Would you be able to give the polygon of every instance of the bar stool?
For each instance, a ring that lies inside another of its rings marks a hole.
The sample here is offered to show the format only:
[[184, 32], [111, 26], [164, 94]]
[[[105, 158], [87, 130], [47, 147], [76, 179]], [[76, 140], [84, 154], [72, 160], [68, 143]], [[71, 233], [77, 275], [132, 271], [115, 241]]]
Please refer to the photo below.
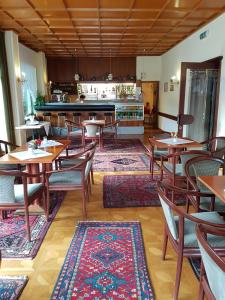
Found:
[[89, 115], [89, 120], [92, 119], [96, 119], [97, 114], [95, 112], [91, 112], [87, 115]]
[[104, 118], [106, 123], [113, 123], [113, 113], [109, 112], [105, 112], [107, 113], [104, 113]]
[[58, 118], [57, 123], [58, 127], [61, 127], [60, 125], [63, 123], [63, 126], [62, 127], [65, 127], [65, 121], [67, 114], [64, 112], [59, 112], [58, 114]]
[[43, 117], [44, 121], [47, 121], [51, 123], [51, 116], [52, 116], [51, 112], [43, 112]]
[[81, 116], [82, 114], [78, 112], [74, 112], [73, 115], [73, 121], [78, 124], [82, 123], [81, 122]]

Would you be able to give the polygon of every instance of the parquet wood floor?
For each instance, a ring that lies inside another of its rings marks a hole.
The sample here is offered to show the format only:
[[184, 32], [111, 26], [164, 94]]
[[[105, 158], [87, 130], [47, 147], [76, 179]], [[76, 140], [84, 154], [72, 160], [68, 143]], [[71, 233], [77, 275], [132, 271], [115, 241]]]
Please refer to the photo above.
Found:
[[[10, 275], [25, 274], [29, 276], [29, 281], [21, 296], [20, 300], [45, 300], [49, 299], [69, 246], [77, 224], [82, 215], [81, 208], [81, 192], [69, 192], [66, 197], [46, 236], [38, 253], [34, 260], [12, 261], [3, 261], [1, 267], [0, 274], [6, 274]], [[150, 275], [155, 292], [157, 300], [171, 300], [174, 283], [176, 270], [176, 257], [169, 244], [167, 258], [166, 262], [161, 260], [161, 253], [163, 226], [162, 208], [136, 208], [114, 209], [104, 209], [102, 205], [102, 181], [105, 173], [95, 173], [95, 182], [92, 195], [88, 204], [88, 220], [95, 220], [120, 221], [139, 220], [142, 225], [143, 234], [147, 261]], [[193, 273], [187, 261], [185, 259], [183, 268], [179, 300], [188, 300], [197, 299], [198, 293], [198, 282]], [[140, 174], [140, 172], [125, 172], [128, 174]], [[119, 172], [116, 174], [124, 174], [124, 172]], [[109, 172], [106, 174], [114, 174]], [[146, 174], [149, 172], [141, 172]]]

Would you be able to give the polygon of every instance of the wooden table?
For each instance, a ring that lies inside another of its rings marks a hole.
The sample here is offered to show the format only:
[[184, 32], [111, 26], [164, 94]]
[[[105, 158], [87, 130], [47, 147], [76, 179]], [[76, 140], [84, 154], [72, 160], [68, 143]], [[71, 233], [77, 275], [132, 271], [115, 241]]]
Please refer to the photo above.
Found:
[[33, 140], [35, 138], [34, 135], [34, 130], [35, 130], [39, 129], [44, 128], [47, 136], [49, 135], [49, 130], [51, 123], [46, 121], [40, 121], [36, 124], [34, 124], [30, 123], [17, 126], [15, 128], [19, 130], [32, 130], [32, 136]]
[[200, 182], [206, 186], [209, 190], [213, 192], [219, 199], [225, 203], [225, 176], [199, 176], [198, 178]]
[[202, 150], [202, 144], [201, 144], [197, 142], [187, 138], [182, 137], [177, 139], [187, 140], [187, 143], [177, 144], [172, 144], [174, 143], [168, 144], [170, 143], [164, 143], [163, 140], [169, 140], [167, 139], [149, 138], [149, 142], [154, 146], [160, 149], [160, 148], [163, 149], [168, 148], [169, 152], [169, 154], [172, 154], [176, 152], [178, 150], [176, 149], [191, 148], [201, 148]]
[[[4, 155], [5, 156], [0, 157], [0, 164], [25, 164], [27, 168], [27, 171], [32, 174], [36, 174], [39, 173], [40, 169], [40, 165], [42, 165], [42, 169], [45, 170], [51, 170], [53, 161], [58, 157], [63, 150], [67, 148], [67, 147], [70, 143], [70, 140], [59, 140], [59, 141], [62, 145], [55, 146], [51, 147], [41, 148], [41, 149], [50, 153], [52, 153], [53, 154], [45, 157], [33, 158], [24, 160], [20, 160], [10, 155], [10, 153], [20, 152], [22, 151], [26, 151], [28, 147], [28, 145], [24, 145], [16, 148], [16, 149], [9, 153]], [[40, 182], [40, 178], [35, 178], [31, 181], [34, 183]]]

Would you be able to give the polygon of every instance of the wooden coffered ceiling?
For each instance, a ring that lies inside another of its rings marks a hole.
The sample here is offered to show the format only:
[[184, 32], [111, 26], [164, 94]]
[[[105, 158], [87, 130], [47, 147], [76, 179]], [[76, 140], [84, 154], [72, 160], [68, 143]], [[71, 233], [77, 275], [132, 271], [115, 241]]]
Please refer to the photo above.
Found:
[[77, 56], [127, 56], [150, 55], [160, 55], [164, 53], [193, 32], [220, 14], [224, 12], [225, 4], [225, 0], [0, 0], [0, 25], [2, 30], [15, 30], [19, 35], [20, 41], [32, 49], [45, 52], [47, 56], [58, 56], [62, 57]]

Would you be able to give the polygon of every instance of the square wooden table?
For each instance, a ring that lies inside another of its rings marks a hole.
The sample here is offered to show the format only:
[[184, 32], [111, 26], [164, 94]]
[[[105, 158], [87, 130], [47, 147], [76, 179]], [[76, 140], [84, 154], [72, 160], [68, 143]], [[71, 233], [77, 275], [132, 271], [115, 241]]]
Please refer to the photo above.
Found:
[[210, 190], [214, 194], [222, 201], [225, 203], [225, 176], [200, 176], [199, 175], [198, 180]]
[[172, 154], [176, 152], [177, 150], [185, 148], [202, 148], [202, 144], [199, 143], [188, 138], [182, 137], [181, 138], [177, 138], [177, 140], [182, 139], [188, 141], [185, 143], [186, 142], [179, 144], [175, 143], [176, 141], [173, 143], [172, 142], [173, 138], [171, 138], [171, 139], [171, 143], [162, 142], [165, 140], [165, 141], [170, 139], [170, 138], [165, 138], [161, 139], [157, 138], [149, 138], [149, 142], [155, 147], [163, 149], [168, 148], [169, 154]]
[[[27, 169], [27, 172], [31, 174], [36, 174], [40, 172], [40, 165], [42, 165], [42, 169], [45, 170], [51, 170], [53, 161], [59, 156], [62, 151], [66, 149], [69, 144], [71, 143], [70, 140], [61, 140], [57, 141], [61, 143], [61, 145], [47, 147], [45, 148], [40, 148], [43, 150], [52, 154], [44, 157], [41, 157], [33, 158], [22, 160], [21, 160], [17, 158], [10, 155], [10, 153], [14, 153], [18, 152], [25, 151], [29, 148], [27, 144], [16, 148], [16, 149], [9, 153], [4, 155], [5, 156], [0, 157], [0, 164], [25, 164]], [[40, 182], [40, 178], [35, 177], [32, 181], [34, 183]]]
[[34, 140], [34, 130], [41, 130], [39, 129], [44, 128], [45, 130], [46, 135], [48, 136], [49, 134], [49, 130], [51, 123], [46, 121], [38, 121], [37, 124], [35, 122], [34, 124], [30, 123], [17, 126], [15, 128], [19, 130], [32, 130], [32, 137]]

